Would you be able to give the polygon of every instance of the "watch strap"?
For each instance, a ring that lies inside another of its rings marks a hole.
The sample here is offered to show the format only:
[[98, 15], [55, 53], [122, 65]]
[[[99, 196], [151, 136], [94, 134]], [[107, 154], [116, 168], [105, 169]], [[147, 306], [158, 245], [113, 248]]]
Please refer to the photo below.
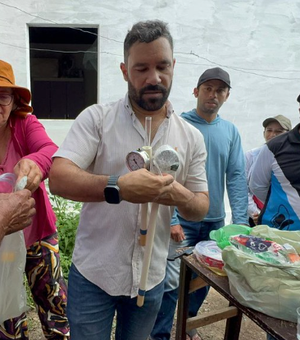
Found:
[[108, 180], [107, 186], [117, 185], [118, 180], [120, 176], [112, 175], [111, 175]]

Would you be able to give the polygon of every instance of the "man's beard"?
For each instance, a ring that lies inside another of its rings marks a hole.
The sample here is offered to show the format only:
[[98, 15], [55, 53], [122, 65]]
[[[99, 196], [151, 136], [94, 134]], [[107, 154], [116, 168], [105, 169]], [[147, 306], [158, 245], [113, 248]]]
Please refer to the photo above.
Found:
[[219, 109], [220, 109], [220, 105], [217, 103], [216, 102], [217, 106], [213, 108], [209, 108], [204, 105], [205, 104], [201, 105], [200, 109], [203, 113], [208, 114], [212, 114], [210, 115], [218, 113]]
[[[170, 86], [167, 90], [163, 85], [149, 85], [145, 87], [140, 90], [139, 91], [135, 89], [131, 82], [128, 79], [128, 90], [129, 98], [135, 102], [139, 107], [147, 111], [156, 111], [162, 108], [163, 106], [166, 102], [169, 96], [172, 84]], [[154, 98], [148, 98], [147, 100], [143, 99], [143, 94], [148, 91], [160, 91], [162, 95], [160, 98], [152, 97]]]

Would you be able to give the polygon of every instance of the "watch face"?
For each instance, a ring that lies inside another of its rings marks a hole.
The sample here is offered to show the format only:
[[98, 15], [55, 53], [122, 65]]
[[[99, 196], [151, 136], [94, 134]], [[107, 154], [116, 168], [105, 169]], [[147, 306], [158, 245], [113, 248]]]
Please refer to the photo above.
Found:
[[140, 169], [145, 168], [149, 170], [150, 166], [150, 160], [148, 155], [147, 152], [143, 151], [132, 151], [127, 155], [126, 160], [127, 168], [128, 166], [129, 170], [134, 171]]
[[121, 200], [120, 197], [119, 192], [119, 188], [116, 186], [107, 186], [104, 190], [104, 194], [106, 202], [110, 203], [111, 204], [119, 204]]

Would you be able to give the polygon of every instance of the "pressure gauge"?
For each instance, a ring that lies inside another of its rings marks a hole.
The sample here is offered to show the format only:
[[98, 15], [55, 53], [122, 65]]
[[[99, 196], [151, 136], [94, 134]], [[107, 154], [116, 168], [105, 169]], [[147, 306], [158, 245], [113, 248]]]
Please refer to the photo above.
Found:
[[129, 170], [133, 171], [144, 168], [148, 170], [150, 170], [150, 159], [149, 155], [146, 151], [139, 149], [138, 150], [130, 152], [127, 156], [126, 159], [126, 163]]
[[179, 156], [176, 150], [173, 149], [173, 148], [168, 145], [161, 145], [155, 152], [153, 162], [154, 166], [158, 169], [160, 173], [174, 173], [179, 167]]

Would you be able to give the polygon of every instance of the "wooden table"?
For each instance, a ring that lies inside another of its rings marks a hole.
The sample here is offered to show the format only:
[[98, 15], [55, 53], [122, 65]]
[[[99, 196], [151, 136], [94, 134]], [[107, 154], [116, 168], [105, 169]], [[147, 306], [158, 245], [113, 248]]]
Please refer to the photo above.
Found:
[[[224, 340], [238, 340], [241, 326], [242, 317], [243, 313], [264, 330], [273, 336], [276, 340], [296, 340], [296, 323], [289, 322], [271, 317], [240, 304], [230, 293], [228, 279], [226, 276], [221, 276], [216, 274], [209, 269], [199, 263], [194, 254], [187, 256], [183, 256], [181, 260], [180, 285], [179, 290], [179, 297], [177, 313], [177, 319], [176, 340], [186, 340], [186, 331], [210, 324], [221, 320], [226, 319], [226, 326]], [[202, 314], [195, 317], [188, 317], [189, 294], [198, 289], [207, 285], [212, 287], [225, 298], [229, 301], [229, 306], [220, 310]], [[197, 273], [198, 277], [192, 280], [192, 273]]]

